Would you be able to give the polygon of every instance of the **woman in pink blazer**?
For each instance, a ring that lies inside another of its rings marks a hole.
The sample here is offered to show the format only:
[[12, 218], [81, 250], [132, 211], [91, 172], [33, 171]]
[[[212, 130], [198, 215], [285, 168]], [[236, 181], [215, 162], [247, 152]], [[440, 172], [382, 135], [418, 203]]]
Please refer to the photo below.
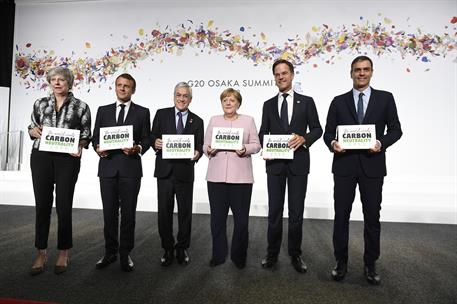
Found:
[[[210, 263], [211, 267], [224, 263], [228, 252], [226, 224], [229, 207], [232, 211], [234, 220], [234, 228], [231, 249], [231, 259], [238, 269], [245, 268], [248, 243], [248, 227], [250, 203], [252, 191], [253, 177], [251, 155], [257, 153], [261, 148], [256, 126], [253, 117], [236, 113], [242, 102], [242, 95], [231, 87], [222, 92], [220, 98], [224, 115], [212, 116], [205, 134], [203, 150], [209, 159], [207, 174], [207, 184], [211, 215], [211, 229], [213, 245], [212, 257]], [[211, 141], [214, 127], [233, 128], [243, 128], [243, 147], [239, 150], [219, 150], [211, 148]]]

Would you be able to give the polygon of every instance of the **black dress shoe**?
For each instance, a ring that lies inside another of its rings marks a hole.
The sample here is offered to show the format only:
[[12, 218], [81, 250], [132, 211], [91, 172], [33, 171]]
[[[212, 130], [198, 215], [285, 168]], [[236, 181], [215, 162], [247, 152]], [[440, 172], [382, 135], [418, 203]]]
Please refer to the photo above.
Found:
[[162, 257], [161, 258], [161, 266], [165, 266], [164, 267], [171, 265], [174, 258], [174, 255], [173, 250], [166, 250]]
[[267, 255], [263, 260], [262, 258], [261, 264], [263, 268], [270, 268], [272, 267], [276, 264], [278, 260], [277, 256], [271, 256]]
[[246, 266], [246, 261], [233, 261], [233, 262], [238, 269], [244, 269]]
[[331, 272], [331, 275], [334, 281], [339, 281], [343, 280], [347, 272], [347, 262], [339, 261], [337, 261], [337, 263], [335, 267]]
[[121, 269], [126, 272], [130, 272], [134, 270], [134, 264], [130, 256], [128, 255], [124, 256], [122, 256], [120, 257], [120, 261]]
[[190, 259], [186, 249], [176, 249], [176, 254], [177, 262], [180, 264], [188, 265], [190, 261]]
[[382, 282], [381, 281], [379, 274], [376, 272], [376, 268], [375, 265], [371, 266], [365, 266], [364, 269], [364, 274], [366, 279], [370, 284], [374, 285], [378, 285]]
[[117, 255], [115, 254], [107, 254], [101, 258], [96, 264], [96, 269], [102, 269], [108, 266], [113, 263], [117, 260]]
[[300, 256], [293, 256], [295, 257], [291, 257], [291, 263], [295, 270], [300, 273], [304, 273], [307, 271], [307, 267], [305, 263]]
[[209, 263], [210, 268], [211, 267], [215, 267], [224, 263], [225, 263], [225, 260], [219, 261], [218, 261], [213, 258], [212, 258]]

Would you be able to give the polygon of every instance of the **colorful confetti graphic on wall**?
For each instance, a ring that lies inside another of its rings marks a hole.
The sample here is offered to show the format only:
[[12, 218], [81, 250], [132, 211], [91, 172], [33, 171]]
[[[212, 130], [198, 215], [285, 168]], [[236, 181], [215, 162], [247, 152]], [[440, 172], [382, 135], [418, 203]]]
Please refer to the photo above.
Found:
[[[243, 60], [253, 65], [270, 65], [278, 58], [288, 59], [296, 66], [306, 65], [312, 58], [320, 57], [327, 64], [333, 64], [338, 57], [344, 54], [367, 54], [381, 57], [390, 53], [400, 59], [411, 57], [420, 62], [428, 63], [435, 57], [456, 56], [457, 40], [457, 33], [456, 29], [457, 17], [452, 17], [444, 28], [444, 34], [431, 34], [418, 30], [414, 34], [397, 28], [389, 18], [383, 18], [382, 22], [372, 23], [364, 20], [360, 16], [359, 24], [345, 25], [335, 29], [325, 24], [314, 26], [305, 35], [286, 38], [284, 44], [278, 45], [268, 43], [268, 33], [252, 33], [252, 27], [239, 26], [236, 31], [222, 30], [215, 26], [213, 19], [204, 24], [194, 25], [193, 21], [189, 20], [173, 29], [168, 26], [162, 30], [159, 25], [154, 30], [138, 29], [137, 36], [128, 45], [109, 48], [97, 58], [77, 55], [77, 50], [68, 55], [60, 54], [55, 50], [33, 49], [33, 41], [21, 46], [16, 45], [15, 64], [15, 73], [21, 80], [21, 84], [27, 89], [43, 90], [47, 88], [46, 71], [55, 66], [68, 66], [75, 74], [75, 87], [88, 87], [112, 81], [111, 76], [122, 71], [136, 68], [141, 61], [154, 60], [164, 53], [179, 56], [185, 51], [194, 51], [195, 55], [221, 53], [230, 61]], [[81, 45], [87, 49], [93, 48], [90, 41], [82, 41]], [[423, 70], [428, 71], [429, 66]], [[314, 62], [313, 67], [318, 67]]]

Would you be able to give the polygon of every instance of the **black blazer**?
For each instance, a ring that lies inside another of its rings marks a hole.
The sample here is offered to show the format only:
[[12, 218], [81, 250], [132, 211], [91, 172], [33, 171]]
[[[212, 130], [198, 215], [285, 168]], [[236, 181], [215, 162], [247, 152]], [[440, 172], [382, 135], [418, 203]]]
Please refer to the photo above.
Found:
[[156, 152], [156, 156], [154, 176], [158, 178], [164, 178], [169, 176], [173, 172], [174, 177], [182, 181], [190, 182], [194, 181], [194, 164], [203, 154], [203, 143], [204, 131], [203, 120], [198, 116], [189, 110], [184, 131], [183, 134], [194, 134], [194, 142], [195, 150], [199, 151], [199, 158], [195, 161], [184, 159], [162, 159], [162, 150], [156, 150], [154, 144], [157, 138], [162, 138], [162, 134], [177, 134], [176, 128], [175, 107], [159, 109], [156, 113], [153, 121], [152, 132], [152, 145]]
[[272, 160], [266, 161], [266, 173], [278, 175], [284, 170], [284, 166], [288, 166], [293, 175], [306, 175], [309, 173], [310, 163], [309, 149], [314, 142], [319, 139], [323, 131], [319, 121], [318, 115], [314, 101], [311, 97], [302, 95], [294, 92], [293, 103], [293, 111], [289, 127], [286, 131], [281, 123], [278, 108], [278, 95], [276, 95], [264, 103], [263, 107], [262, 120], [261, 126], [259, 132], [259, 138], [263, 147], [263, 135], [267, 134], [289, 134], [294, 133], [302, 136], [306, 139], [305, 147], [301, 147], [294, 151], [294, 160]]
[[[344, 153], [338, 153], [334, 154], [332, 172], [337, 175], [344, 176], [354, 175], [356, 168], [355, 163], [360, 161], [365, 174], [370, 177], [381, 177], [387, 174], [386, 170], [385, 155], [386, 149], [398, 140], [402, 135], [401, 125], [398, 117], [397, 110], [393, 95], [389, 92], [378, 90], [371, 88], [371, 93], [368, 106], [362, 124], [375, 124], [376, 128], [376, 138], [381, 142], [381, 152], [377, 153], [369, 153], [368, 150], [348, 150]], [[336, 139], [336, 127], [339, 125], [354, 125], [358, 124], [356, 110], [352, 90], [344, 94], [335, 97], [331, 103], [328, 113], [324, 136], [323, 137], [326, 144], [332, 152], [331, 144], [332, 140]]]
[[[142, 171], [141, 156], [137, 154], [131, 155], [126, 155], [120, 150], [110, 150], [108, 157], [101, 157], [99, 162], [98, 173], [98, 177], [114, 177], [119, 174], [120, 177], [142, 177]], [[150, 113], [148, 109], [132, 102], [123, 125], [133, 125], [133, 134], [134, 144], [142, 146], [142, 155], [151, 147], [150, 122]], [[93, 135], [94, 134], [92, 143], [95, 150], [99, 142], [100, 127], [109, 127], [116, 126], [116, 103], [99, 107], [97, 113]]]

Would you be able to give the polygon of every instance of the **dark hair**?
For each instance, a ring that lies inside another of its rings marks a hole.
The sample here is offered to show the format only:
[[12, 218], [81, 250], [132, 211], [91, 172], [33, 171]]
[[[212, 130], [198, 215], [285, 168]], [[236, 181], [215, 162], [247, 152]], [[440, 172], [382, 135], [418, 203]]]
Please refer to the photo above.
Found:
[[369, 57], [365, 56], [360, 56], [356, 57], [352, 62], [351, 65], [351, 72], [352, 72], [353, 67], [355, 63], [363, 61], [369, 61], [371, 65], [371, 69], [373, 70], [373, 63], [371, 59]]
[[220, 98], [220, 99], [222, 103], [223, 99], [229, 96], [233, 96], [239, 103], [239, 106], [241, 106], [242, 102], [242, 97], [239, 91], [232, 88], [227, 88], [221, 93]]
[[276, 66], [280, 64], [286, 64], [289, 68], [290, 71], [293, 75], [294, 71], [294, 67], [293, 64], [288, 61], [284, 59], [277, 59], [273, 64], [272, 71], [274, 76]]
[[128, 79], [129, 80], [133, 83], [132, 88], [133, 92], [135, 91], [136, 87], [136, 82], [134, 78], [129, 74], [128, 73], [124, 73], [120, 75], [116, 78], [115, 83], [117, 83], [117, 80], [120, 78]]

